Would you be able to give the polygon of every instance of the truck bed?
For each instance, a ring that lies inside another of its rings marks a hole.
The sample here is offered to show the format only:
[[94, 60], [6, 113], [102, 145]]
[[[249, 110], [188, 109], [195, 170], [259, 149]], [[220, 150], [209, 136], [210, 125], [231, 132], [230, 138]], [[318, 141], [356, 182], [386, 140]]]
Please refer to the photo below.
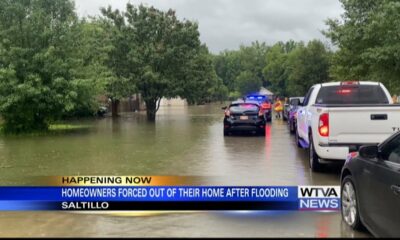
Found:
[[367, 104], [357, 105], [335, 104], [317, 105], [314, 106], [324, 111], [329, 113], [329, 126], [330, 132], [328, 141], [331, 145], [336, 143], [343, 144], [351, 143], [356, 144], [363, 144], [380, 143], [396, 132], [400, 130], [400, 104]]

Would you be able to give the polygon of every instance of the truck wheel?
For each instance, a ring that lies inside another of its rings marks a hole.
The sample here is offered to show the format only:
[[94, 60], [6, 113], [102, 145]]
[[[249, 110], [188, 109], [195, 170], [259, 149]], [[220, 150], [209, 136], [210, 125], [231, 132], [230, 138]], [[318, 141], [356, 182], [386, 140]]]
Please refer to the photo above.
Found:
[[295, 140], [298, 148], [303, 148], [301, 144], [300, 143], [300, 139], [297, 129], [295, 131]]
[[290, 120], [288, 121], [289, 125], [290, 133], [293, 134], [295, 133], [295, 125], [293, 121]]
[[315, 149], [312, 136], [310, 133], [309, 140], [309, 159], [310, 167], [312, 171], [317, 172], [321, 171], [322, 167], [322, 165], [319, 161], [319, 158], [315, 150]]

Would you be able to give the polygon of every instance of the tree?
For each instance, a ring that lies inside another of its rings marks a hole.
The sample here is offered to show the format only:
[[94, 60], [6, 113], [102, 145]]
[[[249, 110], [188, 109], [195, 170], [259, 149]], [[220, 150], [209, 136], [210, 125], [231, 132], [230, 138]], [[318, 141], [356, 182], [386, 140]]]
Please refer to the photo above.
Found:
[[216, 79], [216, 81], [212, 87], [208, 90], [209, 96], [211, 97], [210, 101], [218, 101], [222, 102], [228, 98], [229, 92], [228, 88], [224, 85], [222, 79], [215, 75]]
[[[268, 46], [263, 43], [254, 43], [250, 46], [241, 46], [239, 50], [235, 51], [225, 51], [214, 57], [214, 65], [217, 73], [229, 90], [230, 99], [234, 99], [249, 93], [258, 91], [261, 86], [269, 87], [277, 96], [296, 96], [304, 94], [307, 89], [313, 84], [320, 82], [324, 82], [328, 80], [328, 69], [330, 64], [331, 54], [322, 42], [315, 40], [311, 41], [305, 46], [303, 42], [296, 42], [292, 40], [287, 42], [278, 42], [272, 46]], [[234, 78], [233, 84], [230, 79]]]
[[203, 104], [212, 101], [216, 97], [218, 101], [224, 93], [224, 89], [221, 89], [220, 83], [218, 78], [213, 67], [212, 57], [205, 45], [202, 45], [199, 52], [190, 60], [188, 66], [187, 64], [188, 73], [183, 76], [185, 84], [184, 83], [185, 97], [189, 104]]
[[80, 40], [76, 38], [80, 26], [74, 10], [74, 2], [66, 0], [33, 0], [29, 1], [19, 0], [5, 0], [0, 2], [0, 112], [5, 122], [4, 128], [6, 131], [19, 132], [38, 130], [45, 130], [52, 121], [59, 119], [65, 114], [74, 110], [82, 99], [79, 98], [79, 93], [88, 87], [82, 79], [78, 79], [76, 70], [81, 63], [77, 58]]
[[128, 3], [126, 15], [131, 27], [134, 46], [130, 53], [130, 57], [137, 63], [139, 72], [136, 82], [138, 89], [142, 96], [146, 104], [148, 120], [153, 121], [159, 108], [162, 97], [173, 97], [180, 96], [184, 98], [193, 90], [186, 87], [190, 82], [195, 80], [189, 78], [193, 69], [193, 62], [195, 58], [199, 53], [201, 44], [200, 44], [198, 28], [197, 24], [189, 21], [179, 21], [175, 15], [174, 10], [163, 12], [152, 7], [146, 7], [141, 4], [138, 8]]
[[287, 52], [285, 52], [284, 43], [277, 43], [269, 51], [266, 56], [266, 61], [267, 63], [263, 71], [265, 79], [269, 82], [272, 91], [277, 95], [283, 96], [286, 95], [287, 79], [286, 63], [287, 59]]
[[326, 22], [329, 28], [325, 33], [339, 49], [335, 54], [332, 61], [331, 73], [332, 77], [339, 80], [358, 79], [366, 79], [380, 81], [386, 84], [391, 91], [400, 91], [400, 45], [398, 37], [400, 33], [400, 2], [396, 0], [384, 0], [380, 1], [368, 0], [341, 0], [345, 12], [340, 19], [330, 19]]
[[217, 74], [222, 80], [224, 84], [228, 89], [233, 99], [241, 95], [243, 95], [259, 90], [261, 86], [269, 85], [263, 74], [263, 69], [265, 66], [266, 55], [269, 49], [269, 47], [264, 43], [254, 42], [249, 46], [242, 45], [238, 51], [224, 51], [214, 57], [214, 66]]
[[113, 11], [111, 7], [102, 10], [104, 16], [118, 31], [113, 33], [118, 41], [114, 42], [117, 57], [111, 61], [111, 66], [120, 66], [120, 71], [114, 70], [118, 80], [119, 86], [124, 86], [124, 82], [128, 85], [135, 86], [135, 90], [140, 93], [146, 104], [147, 114], [147, 119], [154, 122], [162, 97], [172, 98], [177, 97], [188, 98], [191, 102], [202, 96], [193, 95], [194, 91], [205, 91], [211, 86], [207, 81], [212, 81], [211, 62], [207, 56], [208, 52], [202, 46], [199, 39], [199, 33], [197, 24], [187, 20], [182, 21], [178, 20], [173, 9], [164, 12], [152, 7], [147, 7], [143, 5], [135, 6], [127, 3], [126, 12]]
[[288, 55], [299, 47], [300, 47], [305, 43], [299, 42], [295, 42], [291, 40], [287, 42], [279, 42], [272, 46], [269, 50], [266, 55], [266, 65], [263, 70], [263, 73], [266, 80], [272, 91], [277, 95], [283, 96], [287, 96], [288, 94], [287, 90], [288, 86], [288, 74], [287, 63]]
[[77, 96], [78, 100], [73, 111], [68, 112], [63, 115], [63, 118], [76, 117], [85, 117], [92, 116], [98, 111], [99, 103], [96, 97], [103, 93], [108, 79], [113, 75], [109, 69], [105, 64], [108, 58], [107, 54], [110, 50], [110, 41], [101, 23], [95, 19], [84, 19], [79, 22], [79, 31], [75, 32], [75, 38], [80, 41], [76, 43], [79, 51], [75, 51], [73, 56], [79, 64], [76, 68], [72, 69], [75, 73], [75, 82], [79, 83], [79, 87], [77, 90]]
[[257, 79], [255, 80], [249, 80], [249, 84], [257, 82], [259, 83], [257, 90], [258, 91], [261, 86], [269, 84], [268, 83], [263, 74], [263, 69], [266, 64], [266, 56], [269, 49], [265, 43], [260, 43], [257, 41], [251, 44], [251, 46], [241, 46], [238, 53], [241, 68], [240, 68], [242, 72], [247, 71], [252, 72]]
[[310, 87], [315, 84], [325, 82], [329, 80], [329, 74], [330, 58], [331, 54], [322, 42], [318, 40], [314, 40], [309, 42], [306, 46], [300, 44], [297, 48], [288, 54], [287, 62], [286, 63], [287, 87], [286, 91], [289, 96], [304, 96]]
[[262, 82], [255, 73], [247, 70], [246, 71], [242, 71], [236, 79], [235, 83], [238, 90], [242, 95], [245, 95], [259, 91], [261, 86], [262, 86]]
[[219, 54], [214, 56], [214, 66], [217, 76], [222, 79], [224, 85], [228, 88], [229, 92], [232, 92], [236, 90], [235, 84], [235, 80], [236, 78], [240, 73], [241, 69], [240, 60], [238, 56], [238, 51], [224, 51]]
[[107, 76], [108, 76], [103, 83], [106, 95], [111, 100], [112, 116], [117, 118], [120, 100], [133, 94], [136, 89], [134, 80], [136, 67], [129, 57], [129, 52], [133, 47], [134, 42], [131, 41], [132, 33], [126, 21], [124, 14], [118, 10], [113, 10], [110, 6], [107, 8], [102, 8], [101, 10], [103, 17], [99, 22], [102, 22], [104, 33], [103, 38], [109, 40], [104, 43], [108, 56], [105, 60], [105, 64], [109, 70]]

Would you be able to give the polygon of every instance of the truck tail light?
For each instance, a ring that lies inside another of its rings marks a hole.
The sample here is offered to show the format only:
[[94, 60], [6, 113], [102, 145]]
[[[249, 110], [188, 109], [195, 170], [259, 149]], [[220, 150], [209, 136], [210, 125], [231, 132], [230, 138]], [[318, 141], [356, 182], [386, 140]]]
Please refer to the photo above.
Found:
[[337, 91], [337, 94], [346, 95], [347, 94], [351, 94], [352, 92], [352, 90], [350, 89], [341, 89]]
[[320, 114], [319, 123], [319, 134], [323, 137], [329, 137], [329, 113], [325, 113], [321, 115]]
[[357, 81], [353, 80], [355, 81], [347, 81], [341, 82], [342, 87], [343, 86], [348, 85], [360, 85], [360, 83], [361, 82]]
[[348, 156], [348, 158], [352, 159], [358, 157], [359, 153], [357, 152], [350, 152]]

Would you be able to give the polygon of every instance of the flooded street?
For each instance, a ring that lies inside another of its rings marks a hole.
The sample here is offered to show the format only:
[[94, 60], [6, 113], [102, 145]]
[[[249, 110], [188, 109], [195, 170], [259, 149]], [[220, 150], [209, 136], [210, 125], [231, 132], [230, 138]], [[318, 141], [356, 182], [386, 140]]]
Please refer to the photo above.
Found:
[[[322, 173], [313, 173], [309, 170], [306, 150], [298, 149], [284, 122], [275, 121], [267, 127], [266, 137], [246, 135], [223, 137], [222, 124], [223, 112], [220, 105], [208, 105], [186, 108], [161, 108], [155, 125], [147, 123], [143, 113], [122, 114], [121, 119], [115, 120], [108, 118], [78, 124], [89, 125], [87, 129], [42, 136], [14, 137], [0, 137], [0, 185], [28, 185], [30, 176], [85, 175], [166, 175], [211, 177], [207, 184], [222, 185], [262, 185], [266, 186], [329, 185], [339, 185], [340, 166], [331, 166], [329, 171]], [[113, 237], [355, 237], [369, 237], [367, 233], [354, 232], [342, 223], [340, 213], [278, 212], [180, 213], [147, 214], [143, 216], [131, 213], [109, 215], [101, 214], [52, 213], [31, 212], [7, 213], [0, 214], [0, 237], [41, 237], [76, 237], [104, 236]]]

